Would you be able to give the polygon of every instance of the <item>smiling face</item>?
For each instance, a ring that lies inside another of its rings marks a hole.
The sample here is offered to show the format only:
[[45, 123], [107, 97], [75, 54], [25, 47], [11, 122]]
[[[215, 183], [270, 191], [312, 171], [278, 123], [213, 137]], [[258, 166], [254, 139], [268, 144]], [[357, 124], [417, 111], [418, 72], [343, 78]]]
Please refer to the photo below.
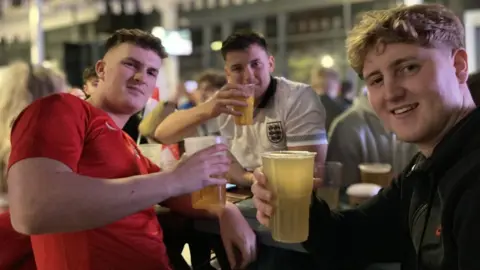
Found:
[[426, 48], [411, 44], [399, 43], [386, 45], [381, 51], [372, 48], [365, 57], [363, 72], [371, 105], [386, 127], [396, 133], [400, 140], [418, 144], [429, 144], [438, 140], [438, 136], [443, 136], [454, 124], [458, 115], [459, 108], [463, 107], [465, 91], [461, 86], [465, 84], [467, 71], [467, 59], [465, 51], [461, 49], [457, 50]]
[[264, 94], [270, 83], [270, 75], [274, 70], [274, 60], [273, 56], [270, 56], [266, 50], [257, 44], [253, 44], [244, 50], [236, 50], [228, 52], [225, 57], [225, 70], [227, 77], [228, 83], [245, 84], [255, 84], [255, 97], [258, 98]]
[[151, 96], [156, 85], [156, 80], [162, 60], [156, 52], [130, 43], [122, 43], [108, 51], [104, 58], [97, 63], [96, 68], [99, 80], [98, 87], [94, 94], [101, 95], [106, 107], [113, 113], [130, 114], [136, 113], [144, 107], [147, 101]]

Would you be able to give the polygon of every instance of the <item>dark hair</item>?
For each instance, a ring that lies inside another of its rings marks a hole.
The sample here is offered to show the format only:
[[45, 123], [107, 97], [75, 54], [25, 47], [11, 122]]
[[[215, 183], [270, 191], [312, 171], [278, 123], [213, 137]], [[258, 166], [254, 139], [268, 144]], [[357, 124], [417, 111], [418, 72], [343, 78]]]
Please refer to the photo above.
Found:
[[218, 71], [214, 70], [207, 70], [201, 73], [200, 73], [196, 79], [196, 80], [199, 84], [203, 82], [207, 82], [210, 84], [214, 87], [218, 89], [222, 88], [227, 82], [226, 76], [225, 76], [223, 72]]
[[221, 52], [225, 61], [227, 52], [245, 50], [252, 45], [257, 45], [263, 48], [268, 53], [268, 46], [266, 40], [263, 35], [257, 32], [250, 30], [242, 30], [234, 33], [226, 38], [222, 43], [222, 47]]
[[91, 79], [96, 78], [98, 77], [96, 73], [95, 67], [93, 65], [92, 67], [88, 67], [84, 70], [83, 75], [83, 79], [84, 83], [88, 83], [86, 82]]
[[474, 73], [469, 75], [469, 77], [467, 83], [469, 89], [474, 102], [478, 107], [480, 104], [480, 72], [476, 72]]
[[114, 32], [106, 41], [104, 46], [105, 48], [105, 52], [107, 52], [113, 48], [120, 44], [125, 43], [133, 44], [142, 48], [154, 51], [162, 59], [167, 58], [167, 54], [165, 49], [160, 39], [154, 36], [150, 33], [143, 31], [139, 29], [121, 29]]

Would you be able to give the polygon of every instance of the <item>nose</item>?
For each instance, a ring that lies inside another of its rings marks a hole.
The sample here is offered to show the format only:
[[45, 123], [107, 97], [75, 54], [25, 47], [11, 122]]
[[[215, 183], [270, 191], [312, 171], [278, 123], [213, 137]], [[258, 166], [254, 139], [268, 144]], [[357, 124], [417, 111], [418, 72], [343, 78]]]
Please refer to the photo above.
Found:
[[144, 73], [141, 71], [137, 71], [134, 75], [133, 79], [137, 82], [143, 82], [144, 80], [143, 81], [144, 77]]
[[385, 100], [390, 101], [396, 101], [400, 100], [405, 96], [406, 92], [406, 90], [401, 84], [394, 80], [384, 79], [384, 84], [385, 88], [384, 95]]
[[244, 69], [243, 79], [243, 83], [246, 84], [251, 84], [255, 83], [255, 76], [254, 71], [249, 65], [248, 67]]

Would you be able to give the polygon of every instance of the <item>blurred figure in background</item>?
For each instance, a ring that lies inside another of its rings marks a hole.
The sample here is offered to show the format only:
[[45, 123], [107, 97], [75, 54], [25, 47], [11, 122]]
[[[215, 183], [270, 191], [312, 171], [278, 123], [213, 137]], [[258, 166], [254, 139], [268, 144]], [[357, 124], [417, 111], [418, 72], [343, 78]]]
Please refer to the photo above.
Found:
[[345, 110], [349, 108], [353, 103], [353, 101], [355, 98], [356, 91], [355, 91], [353, 83], [349, 80], [343, 80], [341, 84], [340, 89], [340, 93], [337, 99], [340, 104], [343, 108]]
[[[177, 109], [187, 109], [196, 106], [205, 102], [209, 99], [227, 83], [226, 76], [221, 71], [211, 70], [206, 70], [198, 75], [196, 81], [198, 86], [194, 91], [190, 92], [187, 90], [184, 83], [180, 84], [168, 100], [168, 101], [159, 103], [142, 121], [139, 127], [140, 132], [142, 135], [150, 138], [156, 140], [154, 134], [156, 129], [163, 120]], [[200, 135], [219, 135], [219, 128], [216, 119], [211, 119], [197, 127], [196, 132]], [[188, 98], [190, 105], [179, 105], [180, 99], [185, 96]]]
[[344, 110], [343, 106], [338, 102], [338, 97], [340, 86], [340, 81], [338, 73], [332, 69], [321, 67], [316, 68], [312, 69], [311, 78], [311, 86], [319, 96], [322, 103], [325, 109], [326, 117], [325, 124], [325, 128], [328, 133], [331, 123], [337, 116], [341, 114]]
[[[4, 203], [0, 207], [0, 237], [1, 241], [0, 250], [0, 269], [5, 270], [15, 269], [22, 270], [29, 270], [36, 269], [29, 236], [22, 235], [14, 231], [10, 223], [9, 213], [4, 211], [8, 208], [7, 201], [3, 196], [8, 192], [6, 181], [6, 166], [11, 149], [10, 140], [10, 136], [11, 128], [15, 119], [27, 105], [38, 99], [54, 93], [64, 92], [66, 88], [65, 76], [60, 72], [42, 67], [32, 67], [23, 62], [16, 62], [8, 66], [1, 83], [0, 94], [0, 200]], [[10, 80], [14, 77], [17, 80]]]
[[366, 86], [361, 91], [360, 95], [353, 101], [353, 105], [333, 121], [329, 133], [329, 147], [327, 153], [327, 161], [337, 161], [343, 163], [343, 179], [342, 184], [345, 188], [352, 184], [360, 182], [360, 172], [357, 166], [362, 163], [385, 163], [392, 164], [393, 171], [397, 173], [401, 171], [418, 151], [418, 149], [415, 145], [395, 140], [396, 136], [385, 128], [381, 121], [372, 108], [368, 99]]
[[69, 93], [81, 99], [85, 100], [87, 97], [87, 96], [83, 90], [79, 88], [71, 88], [69, 91]]
[[94, 66], [85, 69], [83, 73], [83, 79], [84, 83], [83, 87], [83, 91], [87, 97], [87, 98], [96, 90], [98, 83], [99, 80]]

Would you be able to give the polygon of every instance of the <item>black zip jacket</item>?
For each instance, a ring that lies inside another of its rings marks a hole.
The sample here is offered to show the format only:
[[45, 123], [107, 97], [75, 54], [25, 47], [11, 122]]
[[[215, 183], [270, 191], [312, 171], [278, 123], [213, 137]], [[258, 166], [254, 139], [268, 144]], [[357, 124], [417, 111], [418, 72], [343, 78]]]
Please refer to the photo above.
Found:
[[390, 262], [402, 262], [402, 270], [473, 270], [480, 269], [480, 109], [476, 109], [452, 128], [434, 150], [431, 157], [426, 159], [420, 154], [416, 155], [410, 164], [389, 187], [384, 189], [374, 198], [355, 209], [332, 213], [324, 202], [313, 199], [310, 215], [310, 231], [309, 238], [303, 245], [314, 257], [319, 269], [360, 269], [373, 263]]

